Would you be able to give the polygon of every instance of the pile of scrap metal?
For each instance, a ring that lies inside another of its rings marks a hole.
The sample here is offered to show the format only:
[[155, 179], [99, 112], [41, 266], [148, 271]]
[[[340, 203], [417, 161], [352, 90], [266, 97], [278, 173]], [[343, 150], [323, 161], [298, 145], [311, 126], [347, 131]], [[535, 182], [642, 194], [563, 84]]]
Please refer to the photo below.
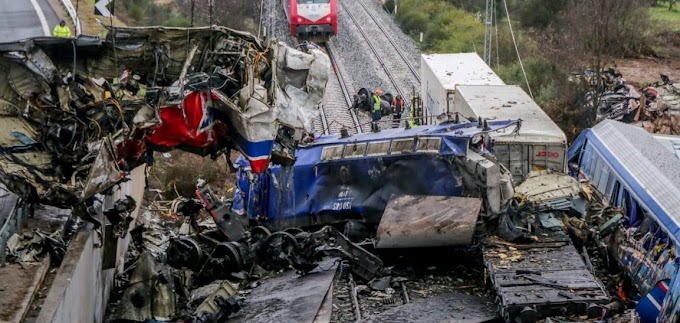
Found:
[[95, 196], [126, 180], [126, 173], [141, 164], [153, 162], [153, 151], [179, 149], [216, 158], [233, 148], [242, 151], [256, 172], [264, 170], [271, 160], [284, 163], [292, 161], [293, 150], [305, 133], [311, 131], [313, 118], [317, 115], [330, 68], [328, 56], [315, 48], [306, 53], [295, 50], [273, 40], [266, 44], [249, 34], [215, 26], [202, 28], [168, 28], [154, 27], [110, 29], [106, 40], [84, 36], [74, 39], [35, 38], [13, 43], [0, 44], [0, 180], [12, 190], [31, 200], [57, 206], [80, 208], [83, 214], [93, 206]]
[[45, 254], [49, 254], [53, 263], [60, 264], [65, 254], [65, 244], [61, 237], [59, 232], [55, 232], [51, 234], [47, 234], [36, 228], [31, 234], [13, 234], [7, 241], [7, 248], [10, 259], [20, 263], [36, 262], [39, 261], [39, 257]]
[[[599, 91], [588, 92], [585, 97], [585, 108], [597, 110], [597, 121], [611, 119], [633, 124], [642, 127], [651, 133], [680, 135], [680, 85], [675, 84], [664, 74], [659, 75], [662, 80], [638, 90], [633, 86], [626, 83], [621, 74], [613, 70], [602, 72], [601, 76], [603, 80]], [[594, 73], [590, 72], [582, 76], [588, 81], [593, 82]], [[593, 107], [597, 98], [597, 108]]]
[[[593, 266], [585, 246], [589, 233], [585, 220], [587, 204], [579, 182], [565, 174], [544, 172], [531, 172], [526, 181], [517, 187], [515, 202], [506, 216], [499, 221], [498, 237], [487, 237], [482, 241], [484, 262], [497, 295], [497, 300], [502, 315], [507, 321], [534, 322], [539, 319], [557, 315], [569, 316], [588, 315], [591, 319], [604, 318], [603, 313], [614, 306], [601, 305], [609, 302], [609, 296], [603, 284], [594, 274]], [[614, 315], [617, 311], [608, 311], [607, 317]]]
[[139, 255], [129, 260], [130, 264], [117, 279], [127, 286], [111, 318], [113, 322], [122, 321], [144, 322], [153, 319], [158, 320], [183, 319], [189, 322], [211, 322], [222, 321], [242, 308], [245, 299], [240, 292], [249, 288], [270, 272], [277, 272], [293, 268], [303, 275], [314, 271], [327, 256], [343, 258], [349, 261], [352, 272], [366, 281], [381, 277], [388, 273], [380, 259], [349, 239], [332, 227], [326, 226], [315, 232], [306, 232], [298, 229], [271, 233], [266, 228], [257, 226], [246, 232], [239, 218], [229, 210], [230, 203], [221, 202], [206, 186], [197, 192], [199, 198], [195, 200], [187, 199], [180, 201], [178, 208], [186, 217], [193, 218], [199, 213], [193, 206], [198, 200], [202, 201], [217, 224], [215, 229], [198, 226], [196, 221], [190, 221], [196, 234], [182, 235], [172, 238], [163, 253], [149, 252], [155, 249], [144, 243], [135, 243]]
[[[662, 232], [650, 217], [645, 218], [637, 227], [627, 226], [631, 219], [627, 217], [624, 209], [613, 206], [602, 206], [600, 198], [594, 198], [592, 203], [597, 205], [587, 219], [589, 225], [592, 229], [593, 237], [602, 253], [610, 255], [607, 265], [620, 268], [622, 274], [617, 276], [616, 296], [627, 306], [634, 307], [641, 318], [642, 322], [651, 322], [657, 319], [662, 320], [659, 311], [667, 293], [672, 298], [677, 298], [677, 293], [670, 292], [670, 285], [677, 273], [677, 265], [678, 261], [676, 248], [670, 238], [664, 237]], [[678, 316], [677, 310], [666, 307], [667, 315]]]

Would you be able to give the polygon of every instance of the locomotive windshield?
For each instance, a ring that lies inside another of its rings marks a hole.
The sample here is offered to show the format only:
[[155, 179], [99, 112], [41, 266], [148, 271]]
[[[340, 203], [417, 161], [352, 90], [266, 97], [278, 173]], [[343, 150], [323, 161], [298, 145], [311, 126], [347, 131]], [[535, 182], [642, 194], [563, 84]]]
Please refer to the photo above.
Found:
[[297, 3], [300, 4], [313, 4], [311, 3], [318, 4], [325, 4], [330, 2], [330, 0], [297, 0]]

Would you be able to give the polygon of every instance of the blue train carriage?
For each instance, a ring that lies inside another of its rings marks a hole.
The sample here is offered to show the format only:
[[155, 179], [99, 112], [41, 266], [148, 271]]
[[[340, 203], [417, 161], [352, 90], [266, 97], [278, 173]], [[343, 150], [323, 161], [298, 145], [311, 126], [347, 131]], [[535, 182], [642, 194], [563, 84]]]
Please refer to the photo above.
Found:
[[483, 202], [483, 213], [489, 215], [498, 214], [513, 194], [510, 174], [487, 151], [485, 145], [490, 142], [488, 134], [510, 127], [518, 128], [519, 120], [500, 120], [496, 121], [456, 123], [416, 127], [409, 129], [387, 129], [377, 133], [364, 133], [343, 138], [336, 136], [323, 136], [296, 151], [296, 163], [292, 166], [271, 166], [266, 174], [252, 175], [244, 162], [239, 172], [239, 187], [236, 198], [235, 210], [244, 213], [250, 220], [267, 223], [270, 227], [278, 229], [355, 221], [371, 225], [378, 224], [389, 201], [401, 196], [429, 196], [476, 197]]
[[637, 127], [610, 120], [606, 120], [592, 128], [582, 132], [569, 149], [568, 160], [571, 174], [590, 183], [596, 190], [605, 206], [615, 207], [617, 212], [601, 228], [599, 235], [601, 240], [637, 289], [638, 302], [636, 309], [643, 322], [680, 322], [680, 280], [678, 273], [677, 247], [680, 240], [680, 160], [674, 142], [679, 142], [680, 137], [656, 137]]

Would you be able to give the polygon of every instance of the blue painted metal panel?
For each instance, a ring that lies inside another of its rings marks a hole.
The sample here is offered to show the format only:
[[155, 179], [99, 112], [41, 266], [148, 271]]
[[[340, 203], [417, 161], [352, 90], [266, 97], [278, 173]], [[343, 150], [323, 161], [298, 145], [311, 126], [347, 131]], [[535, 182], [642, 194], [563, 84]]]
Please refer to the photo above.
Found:
[[[453, 161], [454, 157], [465, 156], [472, 137], [489, 131], [478, 128], [477, 123], [464, 123], [417, 127], [409, 129], [389, 129], [376, 133], [364, 133], [345, 138], [334, 136], [323, 136], [296, 151], [296, 163], [292, 166], [274, 166], [260, 176], [254, 176], [247, 171], [239, 172], [239, 183], [235, 198], [234, 210], [243, 212], [251, 219], [265, 217], [267, 221], [275, 223], [280, 221], [302, 225], [345, 221], [355, 219], [377, 224], [389, 199], [403, 195], [457, 196], [463, 195], [463, 184], [458, 168]], [[391, 141], [410, 138], [416, 141], [434, 138], [441, 139], [437, 151], [401, 153], [385, 151], [373, 156], [364, 155], [322, 160], [321, 156], [325, 147]], [[514, 125], [516, 121], [489, 121], [490, 131], [502, 129]], [[245, 167], [246, 163], [240, 162], [239, 166]]]
[[[581, 133], [568, 152], [569, 162], [579, 162], [582, 171], [596, 176], [606, 168], [601, 166], [590, 170], [585, 164], [591, 160], [577, 160], [578, 155], [583, 149], [592, 150], [593, 157], [604, 161], [609, 168], [610, 176], [615, 175], [620, 184], [617, 205], [625, 205], [629, 212], [627, 226], [640, 226], [642, 214], [637, 214], [637, 205], [644, 209], [651, 218], [655, 220], [670, 237], [677, 248], [680, 237], [678, 202], [679, 196], [668, 192], [677, 192], [677, 182], [656, 167], [663, 167], [663, 162], [659, 162], [654, 156], [645, 156], [639, 147], [642, 143], [626, 138], [625, 131], [639, 131], [639, 129], [628, 129], [629, 125], [623, 125], [609, 121]], [[633, 248], [619, 248], [617, 252], [624, 268], [640, 290], [650, 292], [644, 296], [637, 309], [644, 322], [655, 322], [661, 310], [660, 322], [676, 322], [680, 317], [680, 276], [678, 276], [678, 258], [672, 255], [670, 249], [664, 250], [654, 261], [648, 256], [652, 253], [644, 251], [653, 248], [652, 241], [666, 240], [659, 230], [650, 228], [650, 232], [644, 236], [650, 238], [644, 249], [634, 253], [635, 242], [628, 242]], [[662, 292], [660, 286], [654, 286], [655, 282], [664, 279], [668, 283], [671, 277], [669, 293]]]
[[680, 241], [680, 227], [676, 224], [674, 219], [676, 215], [671, 214], [666, 212], [652, 196], [652, 192], [644, 188], [642, 184], [631, 174], [628, 168], [623, 165], [617, 157], [599, 137], [592, 132], [587, 134], [589, 142], [593, 145], [611, 167], [621, 182], [626, 186], [629, 193], [636, 197], [636, 198], [654, 219], [664, 226], [666, 230], [673, 238], [677, 245]]

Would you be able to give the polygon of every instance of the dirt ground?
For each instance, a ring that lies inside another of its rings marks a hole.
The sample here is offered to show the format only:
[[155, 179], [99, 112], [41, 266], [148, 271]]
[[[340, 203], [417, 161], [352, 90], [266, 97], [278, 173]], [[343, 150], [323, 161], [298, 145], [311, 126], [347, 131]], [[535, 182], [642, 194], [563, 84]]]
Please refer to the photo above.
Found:
[[0, 268], [0, 277], [3, 277], [0, 281], [0, 320], [11, 321], [16, 313], [21, 307], [25, 296], [38, 273], [39, 263], [28, 265], [24, 265], [9, 263], [5, 266]]
[[614, 59], [613, 63], [623, 75], [625, 80], [638, 88], [661, 80], [659, 74], [664, 74], [670, 77], [671, 81], [680, 82], [680, 32], [669, 30], [657, 32], [653, 38], [655, 43], [651, 46], [656, 57], [647, 57], [620, 59]]
[[623, 74], [624, 79], [637, 87], [641, 87], [647, 84], [656, 82], [660, 80], [659, 74], [665, 74], [669, 76], [672, 81], [680, 82], [680, 57], [671, 57], [669, 58], [647, 58], [625, 59], [620, 59], [615, 61], [617, 69]]

